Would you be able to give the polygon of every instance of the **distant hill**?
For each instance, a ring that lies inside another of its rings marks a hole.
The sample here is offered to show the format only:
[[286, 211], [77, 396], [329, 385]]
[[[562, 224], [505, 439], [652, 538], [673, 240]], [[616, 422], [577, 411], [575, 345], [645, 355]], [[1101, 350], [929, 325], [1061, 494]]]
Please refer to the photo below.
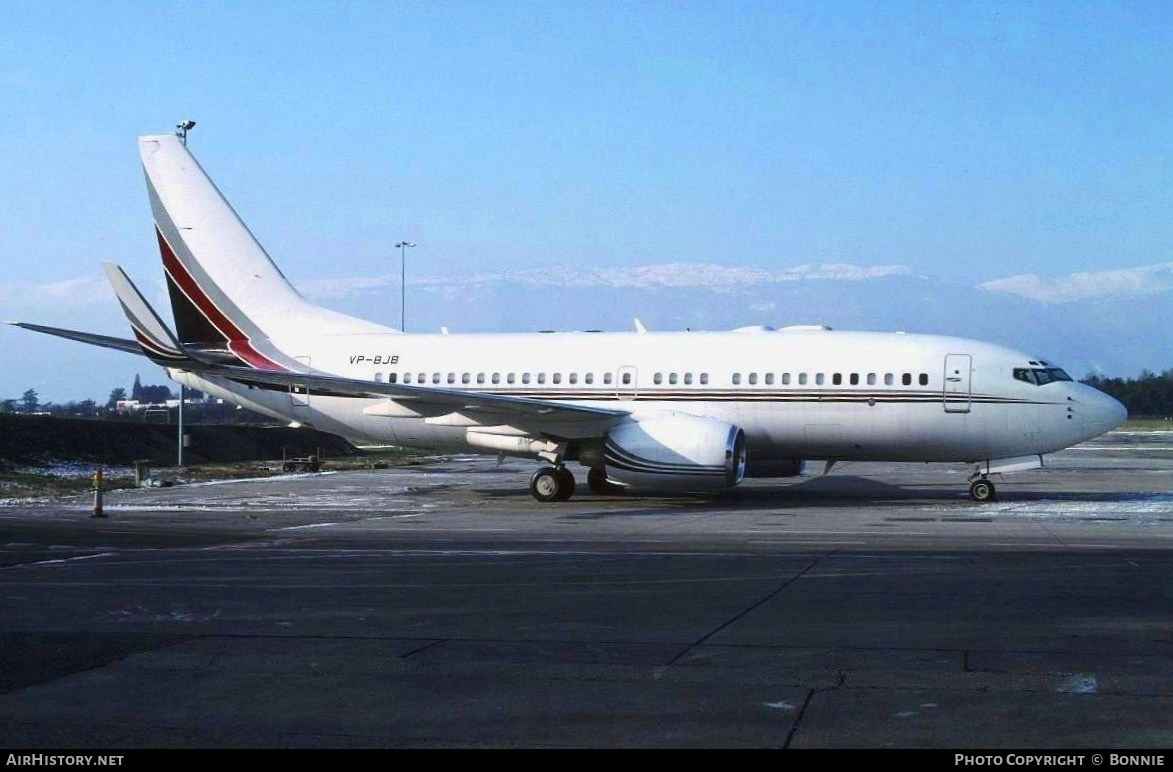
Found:
[[[979, 287], [915, 274], [901, 267], [807, 266], [780, 272], [725, 266], [674, 264], [608, 271], [559, 267], [532, 274], [482, 274], [421, 281], [408, 287], [407, 325], [410, 332], [438, 332], [442, 324], [455, 333], [473, 332], [595, 329], [629, 331], [636, 316], [651, 330], [721, 330], [747, 325], [827, 324], [837, 329], [866, 329], [948, 334], [1000, 343], [1057, 362], [1077, 379], [1093, 373], [1127, 377], [1173, 367], [1173, 291], [1161, 283], [1142, 285], [1133, 282], [1113, 291], [1045, 292], [1034, 284], [1004, 280]], [[398, 327], [398, 284], [390, 279], [306, 282], [302, 291], [323, 305]]]
[[[454, 333], [586, 329], [629, 331], [636, 316], [651, 330], [722, 330], [747, 325], [827, 324], [838, 329], [896, 330], [957, 335], [1004, 344], [1059, 363], [1076, 379], [1094, 374], [1126, 378], [1173, 368], [1173, 263], [1047, 279], [1034, 276], [1013, 276], [976, 285], [920, 275], [903, 266], [806, 265], [770, 271], [748, 265], [668, 263], [618, 268], [563, 265], [525, 271], [449, 275], [408, 280], [406, 317], [408, 332], [438, 332], [443, 325]], [[129, 388], [136, 372], [148, 382], [163, 382], [162, 370], [140, 358], [0, 326], [0, 398], [18, 398], [28, 387], [38, 390], [44, 402], [91, 398], [103, 403], [114, 386]], [[326, 306], [394, 327], [399, 327], [399, 276], [312, 278], [294, 282], [307, 297]], [[86, 286], [86, 302], [62, 303], [27, 315], [25, 320], [128, 337], [125, 320], [109, 289]], [[68, 374], [86, 372], [85, 380]]]

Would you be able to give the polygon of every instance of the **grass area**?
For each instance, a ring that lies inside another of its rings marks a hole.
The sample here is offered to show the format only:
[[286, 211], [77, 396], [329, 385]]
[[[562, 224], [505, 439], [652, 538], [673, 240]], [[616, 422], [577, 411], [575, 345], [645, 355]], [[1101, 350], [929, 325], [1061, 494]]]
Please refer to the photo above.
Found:
[[[42, 467], [24, 466], [7, 469], [0, 467], [0, 499], [59, 498], [87, 493], [92, 490], [91, 475], [97, 464], [46, 464]], [[283, 475], [281, 459], [272, 460], [211, 463], [186, 466], [182, 468], [162, 466], [149, 468], [148, 476], [158, 478], [166, 484], [179, 484]], [[341, 471], [385, 468], [431, 463], [436, 456], [401, 448], [381, 448], [376, 450], [366, 450], [354, 455], [335, 458], [323, 457], [321, 471]], [[129, 489], [134, 487], [134, 469], [122, 466], [104, 469], [103, 490]]]
[[1129, 419], [1120, 429], [1130, 431], [1151, 431], [1160, 430], [1173, 431], [1173, 420], [1169, 419]]
[[[278, 460], [219, 463], [186, 466], [181, 469], [177, 467], [164, 467], [152, 470], [152, 475], [167, 480], [186, 483], [283, 475], [282, 461]], [[363, 451], [355, 455], [335, 458], [325, 457], [321, 459], [321, 471], [343, 471], [387, 468], [393, 466], [415, 465], [429, 462], [435, 458], [422, 452], [405, 449], [393, 448], [373, 451]]]
[[[81, 494], [92, 490], [90, 477], [65, 476], [44, 472], [23, 471], [0, 471], [0, 499], [57, 498]], [[104, 480], [106, 490], [133, 487], [133, 477], [122, 478], [114, 477]]]

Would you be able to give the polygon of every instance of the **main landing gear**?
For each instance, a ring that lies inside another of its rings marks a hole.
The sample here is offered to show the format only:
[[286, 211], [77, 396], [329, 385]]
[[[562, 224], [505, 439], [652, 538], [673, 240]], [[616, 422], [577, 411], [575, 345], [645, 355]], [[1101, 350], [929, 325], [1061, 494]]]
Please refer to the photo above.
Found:
[[[572, 473], [562, 465], [542, 467], [533, 474], [530, 480], [530, 491], [534, 498], [541, 502], [555, 502], [568, 500], [575, 491], [576, 482]], [[624, 491], [623, 487], [608, 480], [604, 470], [591, 468], [588, 472], [587, 481], [590, 491], [597, 495], [616, 495]]]
[[530, 492], [537, 501], [544, 502], [567, 501], [574, 492], [576, 483], [572, 473], [563, 466], [548, 466], [541, 468], [534, 473], [530, 480]]

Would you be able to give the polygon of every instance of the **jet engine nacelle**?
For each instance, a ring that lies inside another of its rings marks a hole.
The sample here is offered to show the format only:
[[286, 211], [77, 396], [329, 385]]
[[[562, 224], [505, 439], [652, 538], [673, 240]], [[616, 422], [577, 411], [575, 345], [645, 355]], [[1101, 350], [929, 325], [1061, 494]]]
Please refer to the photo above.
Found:
[[607, 434], [604, 445], [604, 461], [608, 481], [631, 487], [648, 488], [705, 489], [725, 488], [738, 484], [745, 476], [746, 458], [744, 433], [739, 427], [723, 421], [681, 413], [667, 413], [622, 423]]

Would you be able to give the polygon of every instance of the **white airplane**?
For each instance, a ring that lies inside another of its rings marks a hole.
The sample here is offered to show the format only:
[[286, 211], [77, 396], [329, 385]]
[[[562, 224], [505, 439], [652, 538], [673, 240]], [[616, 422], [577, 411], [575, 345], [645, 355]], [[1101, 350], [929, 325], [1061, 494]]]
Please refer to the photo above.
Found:
[[566, 500], [576, 489], [569, 461], [586, 466], [589, 489], [597, 494], [625, 489], [713, 489], [734, 486], [745, 477], [783, 477], [801, 474], [803, 460], [842, 461], [974, 462], [970, 497], [984, 502], [996, 496], [990, 476], [1042, 466], [1042, 456], [1108, 432], [1127, 418], [1123, 405], [1038, 357], [976, 340], [919, 334], [835, 331], [821, 326], [743, 328], [726, 332], [647, 332], [637, 321], [634, 333], [409, 334], [314, 305], [294, 290], [177, 135], [142, 136], [139, 145], [175, 322], [173, 334], [118, 266], [106, 263], [106, 272], [133, 328], [134, 340], [23, 323], [20, 327], [146, 356], [179, 382], [280, 420], [394, 445], [529, 457], [545, 462], [530, 479], [530, 491], [539, 502]]

